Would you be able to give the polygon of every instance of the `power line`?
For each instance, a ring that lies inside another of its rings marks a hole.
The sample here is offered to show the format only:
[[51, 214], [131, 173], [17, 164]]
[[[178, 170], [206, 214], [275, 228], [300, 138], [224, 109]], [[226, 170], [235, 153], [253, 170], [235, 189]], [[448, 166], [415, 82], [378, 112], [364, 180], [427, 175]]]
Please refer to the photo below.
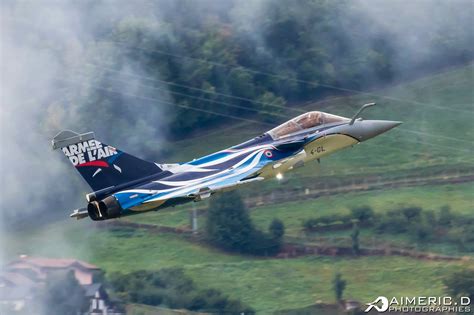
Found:
[[[216, 100], [209, 99], [188, 94], [179, 92], [172, 91], [167, 88], [150, 86], [151, 85], [137, 84], [136, 85], [154, 90], [165, 91], [169, 93], [186, 97], [207, 102], [219, 104], [226, 106], [257, 112], [261, 114], [271, 115], [288, 119], [288, 117], [279, 113], [273, 112], [264, 111], [260, 110], [260, 109], [233, 104]], [[109, 78], [109, 80], [114, 80], [122, 82], [128, 82], [123, 79], [115, 78]], [[282, 108], [287, 110], [287, 108], [275, 104], [273, 106]], [[272, 106], [272, 103], [267, 105]], [[83, 75], [85, 74], [80, 74]]]
[[[175, 106], [187, 109], [206, 113], [220, 116], [242, 121], [253, 123], [261, 124], [265, 124], [273, 126], [273, 124], [262, 121], [251, 120], [235, 116], [202, 109], [198, 108], [195, 108], [180, 104], [177, 104], [163, 100], [146, 96], [142, 96], [130, 93], [126, 93], [122, 91], [118, 91], [111, 89], [91, 84], [83, 82], [80, 82], [62, 79], [57, 79], [55, 80], [71, 83], [76, 83], [89, 86], [95, 89], [102, 90], [108, 92], [146, 100], [150, 101], [154, 101], [173, 106]], [[440, 147], [430, 143], [423, 143], [426, 145], [434, 147]], [[452, 148], [458, 151], [467, 152], [463, 150]], [[384, 147], [383, 145], [373, 144], [380, 147]], [[398, 148], [390, 147], [396, 149], [402, 151], [402, 149]], [[411, 143], [421, 144], [417, 142], [413, 142]]]
[[[441, 149], [446, 150], [446, 147], [430, 142], [409, 141], [408, 140], [408, 139], [404, 139], [402, 140], [407, 142], [419, 145], [425, 145]], [[466, 150], [459, 148], [452, 147], [448, 149], [451, 150], [452, 150], [465, 153], [472, 153], [468, 150]], [[400, 143], [400, 138], [398, 138], [391, 136], [387, 135], [385, 136], [399, 141]]]
[[[467, 111], [454, 109], [448, 109], [434, 105], [416, 101], [408, 100], [351, 89], [343, 88], [325, 84], [287, 77], [285, 76], [259, 71], [244, 67], [237, 67], [202, 59], [186, 56], [178, 55], [155, 49], [152, 50], [139, 47], [130, 47], [121, 42], [108, 40], [102, 42], [107, 42], [115, 45], [119, 45], [128, 49], [134, 49], [154, 52], [178, 58], [195, 60], [217, 66], [230, 68], [257, 74], [260, 74], [281, 79], [330, 88], [345, 91], [374, 96], [397, 101], [406, 102], [427, 106], [431, 106], [439, 109], [472, 113], [471, 111]], [[243, 121], [255, 123], [262, 123], [272, 125], [272, 124], [264, 122], [247, 119], [231, 115], [206, 110], [173, 103], [153, 98], [115, 91], [110, 89], [89, 85], [94, 88], [106, 91], [116, 93], [158, 102], [192, 110], [221, 116]], [[141, 77], [147, 80], [151, 80], [170, 85], [178, 86], [213, 94], [271, 106], [283, 108], [286, 110], [295, 110], [301, 112], [305, 111], [293, 108], [288, 108], [269, 103], [261, 102], [246, 98], [210, 91], [176, 83], [132, 74], [127, 74], [131, 76]], [[171, 93], [176, 94], [225, 105], [248, 110], [253, 110], [253, 109], [237, 105], [200, 98], [195, 97], [187, 94], [169, 91]], [[96, 65], [89, 63], [88, 65], [126, 74], [125, 73], [117, 70]], [[35, 25], [23, 20], [10, 18], [8, 19], [24, 23], [33, 26]], [[442, 136], [447, 139], [463, 142], [467, 142], [458, 139]], [[410, 130], [405, 131], [420, 134], [422, 133]], [[160, 88], [147, 86], [154, 89]], [[424, 144], [433, 145], [430, 142]], [[463, 153], [468, 151], [461, 150]]]
[[216, 95], [235, 99], [250, 102], [264, 105], [282, 109], [295, 111], [301, 113], [305, 113], [306, 111], [297, 108], [281, 106], [281, 105], [274, 104], [237, 96], [214, 91], [211, 91], [187, 85], [176, 83], [171, 81], [167, 81], [149, 77], [125, 72], [104, 66], [91, 63], [86, 63], [86, 65], [94, 67], [108, 71], [143, 79], [145, 80], [157, 82], [173, 86], [181, 87], [192, 90], [199, 91], [204, 93]]
[[[167, 84], [171, 85], [175, 85], [186, 88], [191, 89], [202, 91], [206, 93], [210, 93], [223, 96], [241, 99], [241, 98], [230, 95], [205, 90], [188, 86], [187, 85], [177, 84], [173, 82], [156, 79], [134, 74], [126, 73], [121, 72], [121, 71], [93, 64], [88, 63], [88, 65], [114, 72], [135, 77]], [[219, 101], [211, 100], [203, 98], [193, 96], [188, 94], [166, 90], [172, 94], [181, 95], [187, 97], [219, 104], [232, 107], [255, 111], [259, 112], [259, 109], [250, 108], [243, 106], [228, 103]], [[397, 131], [413, 133], [423, 135], [430, 137], [442, 138], [458, 142], [464, 142], [462, 143], [472, 144], [472, 142], [462, 140], [450, 137], [439, 135], [435, 135], [407, 129], [406, 128]], [[265, 103], [243, 98], [243, 100], [264, 104], [270, 106], [276, 107], [284, 109], [293, 109], [295, 108], [289, 108], [275, 104]], [[261, 112], [261, 113], [273, 115], [286, 118], [288, 117], [277, 113], [265, 112]], [[137, 84], [139, 85], [153, 89], [165, 90], [164, 89], [141, 84]], [[120, 79], [114, 78], [112, 80], [119, 80], [124, 81]], [[300, 110], [296, 109], [301, 112], [305, 112], [304, 110]]]
[[[126, 73], [110, 68], [108, 68], [91, 63], [85, 63], [87, 65], [104, 69], [108, 71], [124, 74], [131, 76], [140, 77], [146, 80], [150, 80], [166, 84], [190, 89], [221, 96], [227, 97], [260, 104], [273, 107], [281, 108], [285, 110], [289, 110], [294, 111], [301, 113], [305, 113], [305, 111], [298, 109], [290, 107], [286, 107], [275, 104], [264, 102], [242, 97], [227, 94], [211, 91], [176, 83], [169, 81], [160, 80], [158, 79], [135, 75], [130, 73]], [[36, 25], [28, 21], [20, 19], [10, 17], [6, 19], [8, 20], [15, 21], [34, 28], [36, 31]], [[249, 111], [253, 109], [248, 108]], [[268, 113], [273, 115], [275, 113]], [[113, 43], [111, 40], [109, 43]], [[132, 49], [130, 46], [128, 49]], [[144, 50], [140, 48], [136, 49]], [[106, 42], [105, 40], [101, 42]], [[178, 93], [177, 91], [173, 93]], [[238, 106], [237, 104], [233, 106]]]
[[221, 63], [198, 58], [175, 54], [165, 51], [157, 49], [152, 49], [137, 47], [131, 47], [120, 41], [104, 40], [102, 42], [124, 47], [125, 49], [140, 50], [165, 55], [175, 58], [187, 59], [220, 67], [252, 73], [289, 81], [311, 85], [316, 87], [320, 86], [331, 89], [371, 96], [399, 102], [408, 103], [434, 108], [440, 110], [447, 110], [456, 112], [473, 114], [473, 111], [458, 109], [448, 109], [444, 107], [432, 104], [411, 100], [403, 99], [396, 97], [381, 95], [374, 93], [347, 88], [299, 79], [292, 78], [290, 77], [262, 71], [254, 70], [250, 68], [241, 66], [233, 66]]
[[161, 103], [173, 106], [175, 106], [191, 110], [198, 111], [210, 114], [218, 115], [220, 116], [248, 122], [253, 123], [261, 124], [265, 124], [273, 126], [273, 124], [267, 122], [248, 119], [232, 115], [220, 113], [203, 109], [197, 108], [192, 107], [180, 104], [170, 102], [160, 99], [128, 93], [122, 91], [118, 91], [111, 89], [95, 85], [87, 83], [55, 78], [55, 80], [60, 81], [77, 84], [87, 85], [95, 89], [106, 91], [112, 93], [114, 93], [145, 100], [158, 102]]
[[396, 130], [400, 132], [404, 132], [431, 137], [445, 139], [452, 141], [460, 142], [465, 143], [472, 145], [474, 144], [474, 142], [464, 140], [450, 137], [445, 136], [441, 135], [437, 135], [423, 132], [414, 130], [407, 129], [403, 128], [405, 129], [398, 129]]
[[[76, 83], [89, 86], [95, 89], [101, 90], [113, 93], [120, 94], [131, 97], [139, 98], [150, 101], [154, 101], [169, 105], [206, 113], [243, 121], [252, 123], [263, 124], [274, 126], [274, 124], [262, 121], [258, 121], [239, 117], [232, 115], [220, 113], [214, 111], [197, 108], [192, 107], [180, 104], [170, 102], [160, 99], [144, 96], [142, 96], [130, 93], [126, 93], [122, 91], [118, 91], [84, 82], [80, 82], [62, 79], [55, 79], [57, 80], [72, 83]], [[432, 143], [421, 143], [429, 146], [436, 147], [444, 149], [445, 148]], [[464, 150], [456, 148], [450, 148], [454, 150], [461, 152], [465, 152], [469, 153], [469, 151]], [[420, 144], [419, 142], [415, 142], [411, 141], [411, 143]], [[392, 137], [390, 138], [397, 139]]]
[[[257, 74], [259, 74], [284, 80], [316, 86], [320, 86], [332, 89], [348, 92], [371, 96], [404, 103], [409, 103], [434, 108], [440, 110], [472, 114], [474, 113], [473, 111], [458, 109], [453, 109], [417, 101], [405, 99], [363, 91], [326, 84], [293, 78], [286, 76], [251, 69], [251, 68], [240, 66], [233, 66], [221, 63], [198, 58], [175, 54], [161, 50], [155, 49], [149, 49], [138, 47], [133, 47], [127, 46], [127, 44], [123, 42], [110, 40], [101, 40], [101, 42], [124, 47], [126, 49], [137, 50], [141, 50], [169, 56], [175, 58], [188, 59], [216, 66]], [[28, 25], [36, 29], [36, 25], [26, 20], [9, 17], [6, 19]], [[249, 100], [254, 102], [253, 100]]]
[[[184, 93], [170, 91], [167, 89], [141, 84], [136, 85], [156, 90], [166, 91], [172, 94], [175, 94], [190, 98], [223, 105], [226, 106], [243, 109], [246, 110], [250, 110], [259, 112], [263, 114], [267, 114], [276, 116], [284, 118], [287, 118], [287, 116], [281, 114], [268, 112], [265, 111], [261, 112], [258, 109], [250, 108], [243, 106], [228, 103], [194, 96]], [[407, 129], [399, 130], [403, 132], [403, 131], [412, 133], [425, 135], [431, 137], [448, 139], [454, 141], [472, 144], [469, 142], [454, 138], [443, 136], [429, 134]], [[112, 78], [112, 80], [116, 80], [121, 82], [125, 82], [124, 80], [116, 78]], [[463, 152], [469, 152], [464, 150], [460, 149], [454, 149]], [[133, 75], [136, 77], [143, 77], [138, 75]], [[427, 143], [429, 144], [436, 145], [433, 143]], [[160, 79], [156, 81], [161, 81]], [[277, 107], [282, 107], [281, 105]], [[420, 143], [419, 141], [415, 143]]]

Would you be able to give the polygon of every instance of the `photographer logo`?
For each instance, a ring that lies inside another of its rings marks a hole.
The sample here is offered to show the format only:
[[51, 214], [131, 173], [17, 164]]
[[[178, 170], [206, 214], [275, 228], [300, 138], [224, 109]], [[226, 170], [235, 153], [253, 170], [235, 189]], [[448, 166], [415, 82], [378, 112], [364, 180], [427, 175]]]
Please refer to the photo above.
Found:
[[433, 296], [403, 297], [393, 297], [389, 298], [384, 296], [380, 296], [370, 303], [366, 303], [367, 307], [364, 311], [366, 314], [372, 311], [376, 311], [379, 313], [391, 312], [406, 313], [470, 313], [472, 309], [471, 306], [471, 299], [466, 296], [455, 298], [448, 296], [437, 297]]

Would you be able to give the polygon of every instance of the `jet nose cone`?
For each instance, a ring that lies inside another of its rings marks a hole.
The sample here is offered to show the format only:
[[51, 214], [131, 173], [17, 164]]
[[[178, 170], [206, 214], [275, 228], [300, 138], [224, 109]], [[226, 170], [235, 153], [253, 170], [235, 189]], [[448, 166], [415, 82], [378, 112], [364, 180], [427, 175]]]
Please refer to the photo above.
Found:
[[360, 141], [364, 141], [374, 137], [402, 124], [402, 122], [397, 121], [375, 120], [368, 120], [364, 121], [356, 121], [353, 126], [354, 126], [353, 135]]
[[374, 121], [367, 121], [368, 123], [367, 129], [369, 137], [374, 137], [385, 132], [402, 124], [402, 122], [396, 121], [372, 120]]

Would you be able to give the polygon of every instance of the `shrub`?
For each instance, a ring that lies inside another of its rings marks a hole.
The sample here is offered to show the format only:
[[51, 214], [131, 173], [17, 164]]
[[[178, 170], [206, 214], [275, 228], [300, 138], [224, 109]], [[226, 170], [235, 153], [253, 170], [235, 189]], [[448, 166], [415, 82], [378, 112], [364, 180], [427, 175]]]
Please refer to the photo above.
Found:
[[362, 223], [366, 223], [371, 220], [374, 216], [374, 212], [372, 208], [369, 206], [363, 206], [359, 207], [351, 208], [351, 212], [352, 218], [357, 219], [358, 221]]
[[461, 251], [470, 251], [468, 252], [474, 251], [474, 226], [470, 225], [464, 226], [458, 226], [451, 229], [448, 233], [448, 237], [450, 241], [456, 244]]
[[422, 208], [418, 207], [406, 207], [401, 210], [403, 214], [406, 218], [408, 220], [412, 220], [419, 219], [422, 211]]
[[427, 241], [431, 239], [433, 235], [433, 231], [432, 226], [428, 225], [426, 221], [420, 221], [409, 226], [409, 231], [413, 238], [414, 237], [416, 240], [421, 241]]
[[340, 273], [336, 273], [334, 276], [333, 281], [333, 288], [336, 300], [339, 301], [341, 301], [343, 296], [343, 293], [346, 287], [347, 282], [343, 279], [341, 274]]
[[450, 226], [453, 220], [453, 216], [454, 217], [449, 206], [446, 205], [441, 208], [439, 213], [438, 224], [442, 225], [443, 226]]
[[455, 297], [468, 296], [471, 300], [471, 302], [474, 301], [474, 268], [465, 268], [457, 271], [451, 274], [444, 279], [444, 283], [446, 287], [447, 293]]
[[285, 232], [285, 228], [283, 223], [281, 220], [277, 219], [273, 219], [269, 227], [269, 231], [272, 237], [275, 239], [281, 240], [283, 237]]
[[426, 223], [432, 227], [438, 226], [436, 218], [436, 213], [435, 215], [434, 211], [428, 210], [430, 211], [424, 211], [423, 214], [423, 219]]
[[137, 303], [156, 306], [163, 305], [172, 308], [182, 308], [199, 311], [217, 313], [240, 313], [251, 314], [255, 312], [252, 309], [237, 300], [230, 299], [221, 292], [215, 289], [199, 290], [191, 279], [179, 268], [171, 268], [155, 271], [149, 271], [141, 270], [126, 274], [115, 273], [111, 275], [109, 285], [113, 291], [127, 302], [132, 303]]
[[376, 223], [376, 229], [379, 233], [383, 233], [387, 232], [396, 234], [406, 232], [409, 223], [405, 215], [403, 215], [402, 211], [398, 210], [392, 210], [383, 215], [379, 217]]

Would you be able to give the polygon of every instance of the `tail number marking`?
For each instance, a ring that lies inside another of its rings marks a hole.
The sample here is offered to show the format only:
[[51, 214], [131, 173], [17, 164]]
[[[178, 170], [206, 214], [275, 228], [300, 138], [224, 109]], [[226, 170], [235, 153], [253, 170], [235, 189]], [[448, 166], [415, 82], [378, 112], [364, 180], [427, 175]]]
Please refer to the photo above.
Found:
[[310, 154], [311, 152], [311, 155], [322, 153], [326, 151], [324, 147], [322, 146], [318, 146], [318, 147], [311, 149]]

